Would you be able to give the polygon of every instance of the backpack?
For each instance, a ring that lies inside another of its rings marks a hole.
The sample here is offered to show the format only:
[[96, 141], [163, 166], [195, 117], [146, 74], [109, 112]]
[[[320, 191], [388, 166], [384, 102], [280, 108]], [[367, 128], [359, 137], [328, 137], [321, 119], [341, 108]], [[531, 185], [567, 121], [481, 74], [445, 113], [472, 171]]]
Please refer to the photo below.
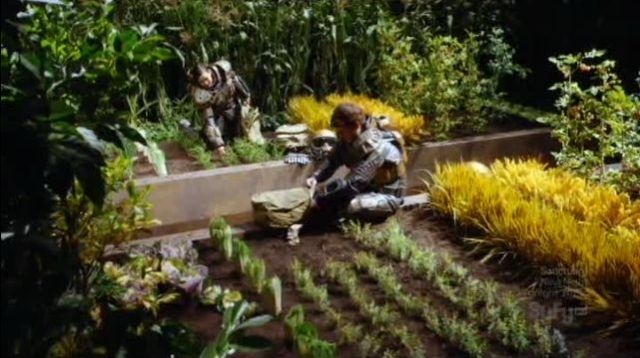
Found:
[[253, 215], [255, 223], [262, 227], [276, 229], [287, 228], [292, 225], [301, 222], [308, 212], [311, 205], [312, 193], [310, 189], [303, 188], [288, 189], [264, 192], [253, 195], [251, 199], [253, 211]]

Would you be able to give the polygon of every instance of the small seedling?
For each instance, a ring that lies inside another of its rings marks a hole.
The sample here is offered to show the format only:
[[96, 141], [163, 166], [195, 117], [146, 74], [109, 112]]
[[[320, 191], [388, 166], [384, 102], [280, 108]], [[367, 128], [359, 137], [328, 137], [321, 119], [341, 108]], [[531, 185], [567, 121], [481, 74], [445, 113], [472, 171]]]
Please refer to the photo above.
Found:
[[251, 285], [257, 293], [262, 293], [263, 287], [265, 281], [266, 271], [266, 266], [264, 261], [260, 259], [255, 259], [249, 263], [248, 268], [248, 277]]
[[263, 285], [264, 289], [263, 298], [265, 305], [269, 311], [272, 315], [277, 316], [281, 313], [282, 309], [282, 286], [279, 277], [273, 276], [272, 278], [266, 281]]

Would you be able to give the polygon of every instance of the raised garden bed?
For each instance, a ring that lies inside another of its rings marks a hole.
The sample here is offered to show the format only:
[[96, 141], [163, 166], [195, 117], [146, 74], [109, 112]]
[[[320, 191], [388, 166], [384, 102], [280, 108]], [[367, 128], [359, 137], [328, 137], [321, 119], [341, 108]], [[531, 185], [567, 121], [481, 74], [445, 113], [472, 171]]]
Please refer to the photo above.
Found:
[[[197, 171], [188, 173], [170, 175], [162, 178], [156, 177], [140, 178], [137, 185], [151, 187], [150, 201], [153, 205], [153, 216], [163, 223], [152, 231], [155, 236], [205, 227], [212, 216], [240, 216], [251, 211], [250, 199], [253, 194], [269, 190], [284, 189], [298, 186], [315, 170], [313, 165], [303, 167], [286, 164], [280, 161], [269, 162]], [[555, 143], [550, 137], [548, 129], [538, 128], [457, 139], [449, 141], [424, 143], [409, 150], [408, 174], [409, 188], [415, 188], [421, 185], [422, 181], [427, 175], [425, 171], [433, 171], [438, 163], [465, 160], [474, 160], [487, 163], [499, 158], [508, 157], [532, 157], [547, 161], [551, 160], [550, 153], [555, 147]]]
[[[211, 161], [206, 165], [197, 159], [195, 154], [190, 154], [184, 146], [177, 142], [168, 141], [159, 143], [159, 148], [164, 152], [168, 174], [172, 175], [188, 173], [202, 170], [242, 165], [238, 163], [229, 163], [222, 158], [216, 155], [211, 155]], [[540, 128], [540, 124], [518, 118], [511, 118], [510, 120], [499, 123], [494, 123], [488, 126], [486, 133], [474, 135], [461, 132], [452, 134], [452, 140], [458, 140], [473, 137], [493, 134], [497, 134], [529, 129]], [[134, 175], [138, 178], [158, 177], [156, 173], [148, 159], [140, 154], [134, 168]], [[438, 141], [434, 136], [430, 135], [425, 137], [423, 143], [432, 143]], [[273, 139], [276, 133], [272, 132], [264, 132], [263, 134], [267, 140]], [[198, 137], [193, 140], [198, 142], [202, 140]], [[421, 145], [411, 145], [410, 148], [418, 147]], [[237, 158], [234, 162], [241, 158]], [[202, 149], [205, 150], [203, 145]]]
[[[382, 324], [371, 324], [344, 288], [323, 273], [329, 261], [351, 264], [357, 252], [371, 252], [382, 264], [390, 266], [404, 289], [410, 294], [432, 304], [439, 316], [445, 316], [452, 312], [458, 312], [458, 319], [465, 322], [469, 314], [444, 295], [432, 278], [416, 276], [406, 261], [357, 241], [336, 231], [303, 235], [301, 244], [295, 247], [288, 247], [279, 234], [256, 232], [245, 235], [244, 240], [256, 255], [266, 261], [268, 273], [280, 276], [283, 284], [283, 312], [299, 302], [304, 305], [306, 317], [318, 327], [321, 337], [332, 342], [340, 342], [340, 335], [334, 323], [317, 305], [302, 296], [292, 270], [292, 262], [296, 259], [312, 272], [316, 284], [327, 284], [331, 306], [339, 312], [344, 319], [363, 326], [368, 334], [380, 330]], [[457, 265], [466, 268], [468, 276], [483, 283], [490, 281], [496, 282], [496, 291], [501, 298], [509, 292], [517, 298], [527, 317], [534, 322], [550, 319], [553, 327], [561, 331], [569, 351], [573, 354], [589, 357], [611, 356], [622, 357], [633, 357], [633, 350], [622, 337], [604, 337], [577, 324], [582, 317], [568, 313], [576, 303], [556, 297], [538, 297], [526, 286], [530, 283], [515, 274], [519, 265], [515, 263], [505, 263], [501, 265], [484, 265], [469, 256], [458, 243], [461, 236], [474, 233], [457, 233], [448, 221], [435, 215], [428, 209], [417, 209], [410, 212], [399, 213], [398, 218], [401, 226], [420, 248], [439, 257], [449, 256]], [[457, 344], [451, 335], [435, 333], [418, 317], [404, 313], [371, 276], [357, 269], [361, 287], [378, 306], [386, 305], [400, 314], [395, 321], [398, 326], [405, 326], [418, 337], [427, 357], [453, 357], [466, 356], [463, 345]], [[221, 252], [211, 247], [210, 241], [203, 241], [200, 247], [201, 259], [210, 269], [212, 279], [224, 287], [239, 290], [250, 299], [259, 300], [235, 265], [223, 259]], [[170, 310], [167, 314], [189, 324], [205, 339], [214, 340], [219, 330], [220, 315], [213, 310], [195, 306]], [[477, 320], [479, 337], [489, 342], [482, 356], [509, 357], [513, 356], [528, 357], [535, 355], [528, 348], [518, 352], [492, 338], [493, 330], [481, 323]], [[297, 355], [284, 343], [284, 332], [282, 323], [275, 322], [255, 330], [275, 341], [275, 350], [252, 355], [252, 357], [292, 357]], [[397, 340], [389, 339], [388, 334], [383, 332], [385, 348], [396, 352], [398, 357], [410, 356], [407, 348]], [[360, 350], [358, 342], [340, 345], [339, 357], [358, 357]], [[481, 316], [490, 312], [480, 311]]]

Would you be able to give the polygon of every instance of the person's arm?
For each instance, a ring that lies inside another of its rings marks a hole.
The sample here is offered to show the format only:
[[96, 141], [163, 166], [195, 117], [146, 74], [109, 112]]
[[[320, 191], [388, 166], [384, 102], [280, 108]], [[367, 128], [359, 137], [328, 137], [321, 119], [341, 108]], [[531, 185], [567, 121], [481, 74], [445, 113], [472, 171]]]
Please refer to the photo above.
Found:
[[218, 127], [215, 123], [213, 111], [210, 107], [208, 107], [201, 110], [203, 116], [204, 122], [204, 134], [209, 145], [211, 149], [216, 150], [223, 152], [224, 150], [225, 143], [222, 137], [222, 135]]
[[336, 147], [322, 163], [319, 168], [312, 176], [319, 183], [323, 182], [330, 178], [337, 170], [342, 164], [342, 162], [337, 150], [336, 151]]
[[384, 163], [384, 158], [378, 151], [372, 151], [364, 161], [352, 169], [345, 179], [337, 179], [328, 184], [326, 192], [316, 197], [316, 204], [320, 206], [332, 205], [330, 204], [346, 198], [352, 197], [366, 190], [375, 176], [377, 171]]
[[249, 104], [250, 102], [250, 91], [248, 87], [244, 81], [240, 76], [236, 75], [235, 74], [232, 81], [236, 91], [236, 95], [239, 100], [243, 103], [245, 104]]

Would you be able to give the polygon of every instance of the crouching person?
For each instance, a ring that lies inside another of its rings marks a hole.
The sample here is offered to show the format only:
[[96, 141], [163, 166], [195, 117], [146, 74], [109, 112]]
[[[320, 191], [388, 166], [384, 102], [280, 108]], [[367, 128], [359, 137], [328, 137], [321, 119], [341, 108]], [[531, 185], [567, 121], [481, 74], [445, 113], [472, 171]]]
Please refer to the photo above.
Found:
[[[395, 213], [402, 204], [406, 185], [405, 164], [405, 155], [402, 140], [398, 133], [384, 130], [379, 127], [375, 118], [366, 115], [361, 107], [350, 103], [344, 103], [335, 108], [330, 123], [335, 129], [338, 136], [338, 143], [318, 170], [306, 181], [306, 185], [311, 188], [331, 178], [338, 168], [345, 166], [350, 170], [346, 177], [330, 181], [320, 190], [316, 190], [312, 203], [312, 213], [309, 218], [311, 222], [320, 221], [326, 223], [346, 218], [367, 221], [382, 221]], [[296, 225], [291, 227], [287, 236], [290, 242], [295, 244], [298, 239], [298, 232], [302, 225]]]
[[246, 138], [255, 143], [263, 143], [264, 139], [260, 131], [259, 115], [256, 109], [250, 107], [250, 91], [240, 76], [233, 71], [229, 62], [221, 60], [209, 65], [198, 64], [188, 73], [191, 81], [190, 88], [192, 96], [202, 115], [203, 123], [201, 135], [209, 148], [221, 155], [225, 155], [225, 146], [227, 142], [236, 138]]

